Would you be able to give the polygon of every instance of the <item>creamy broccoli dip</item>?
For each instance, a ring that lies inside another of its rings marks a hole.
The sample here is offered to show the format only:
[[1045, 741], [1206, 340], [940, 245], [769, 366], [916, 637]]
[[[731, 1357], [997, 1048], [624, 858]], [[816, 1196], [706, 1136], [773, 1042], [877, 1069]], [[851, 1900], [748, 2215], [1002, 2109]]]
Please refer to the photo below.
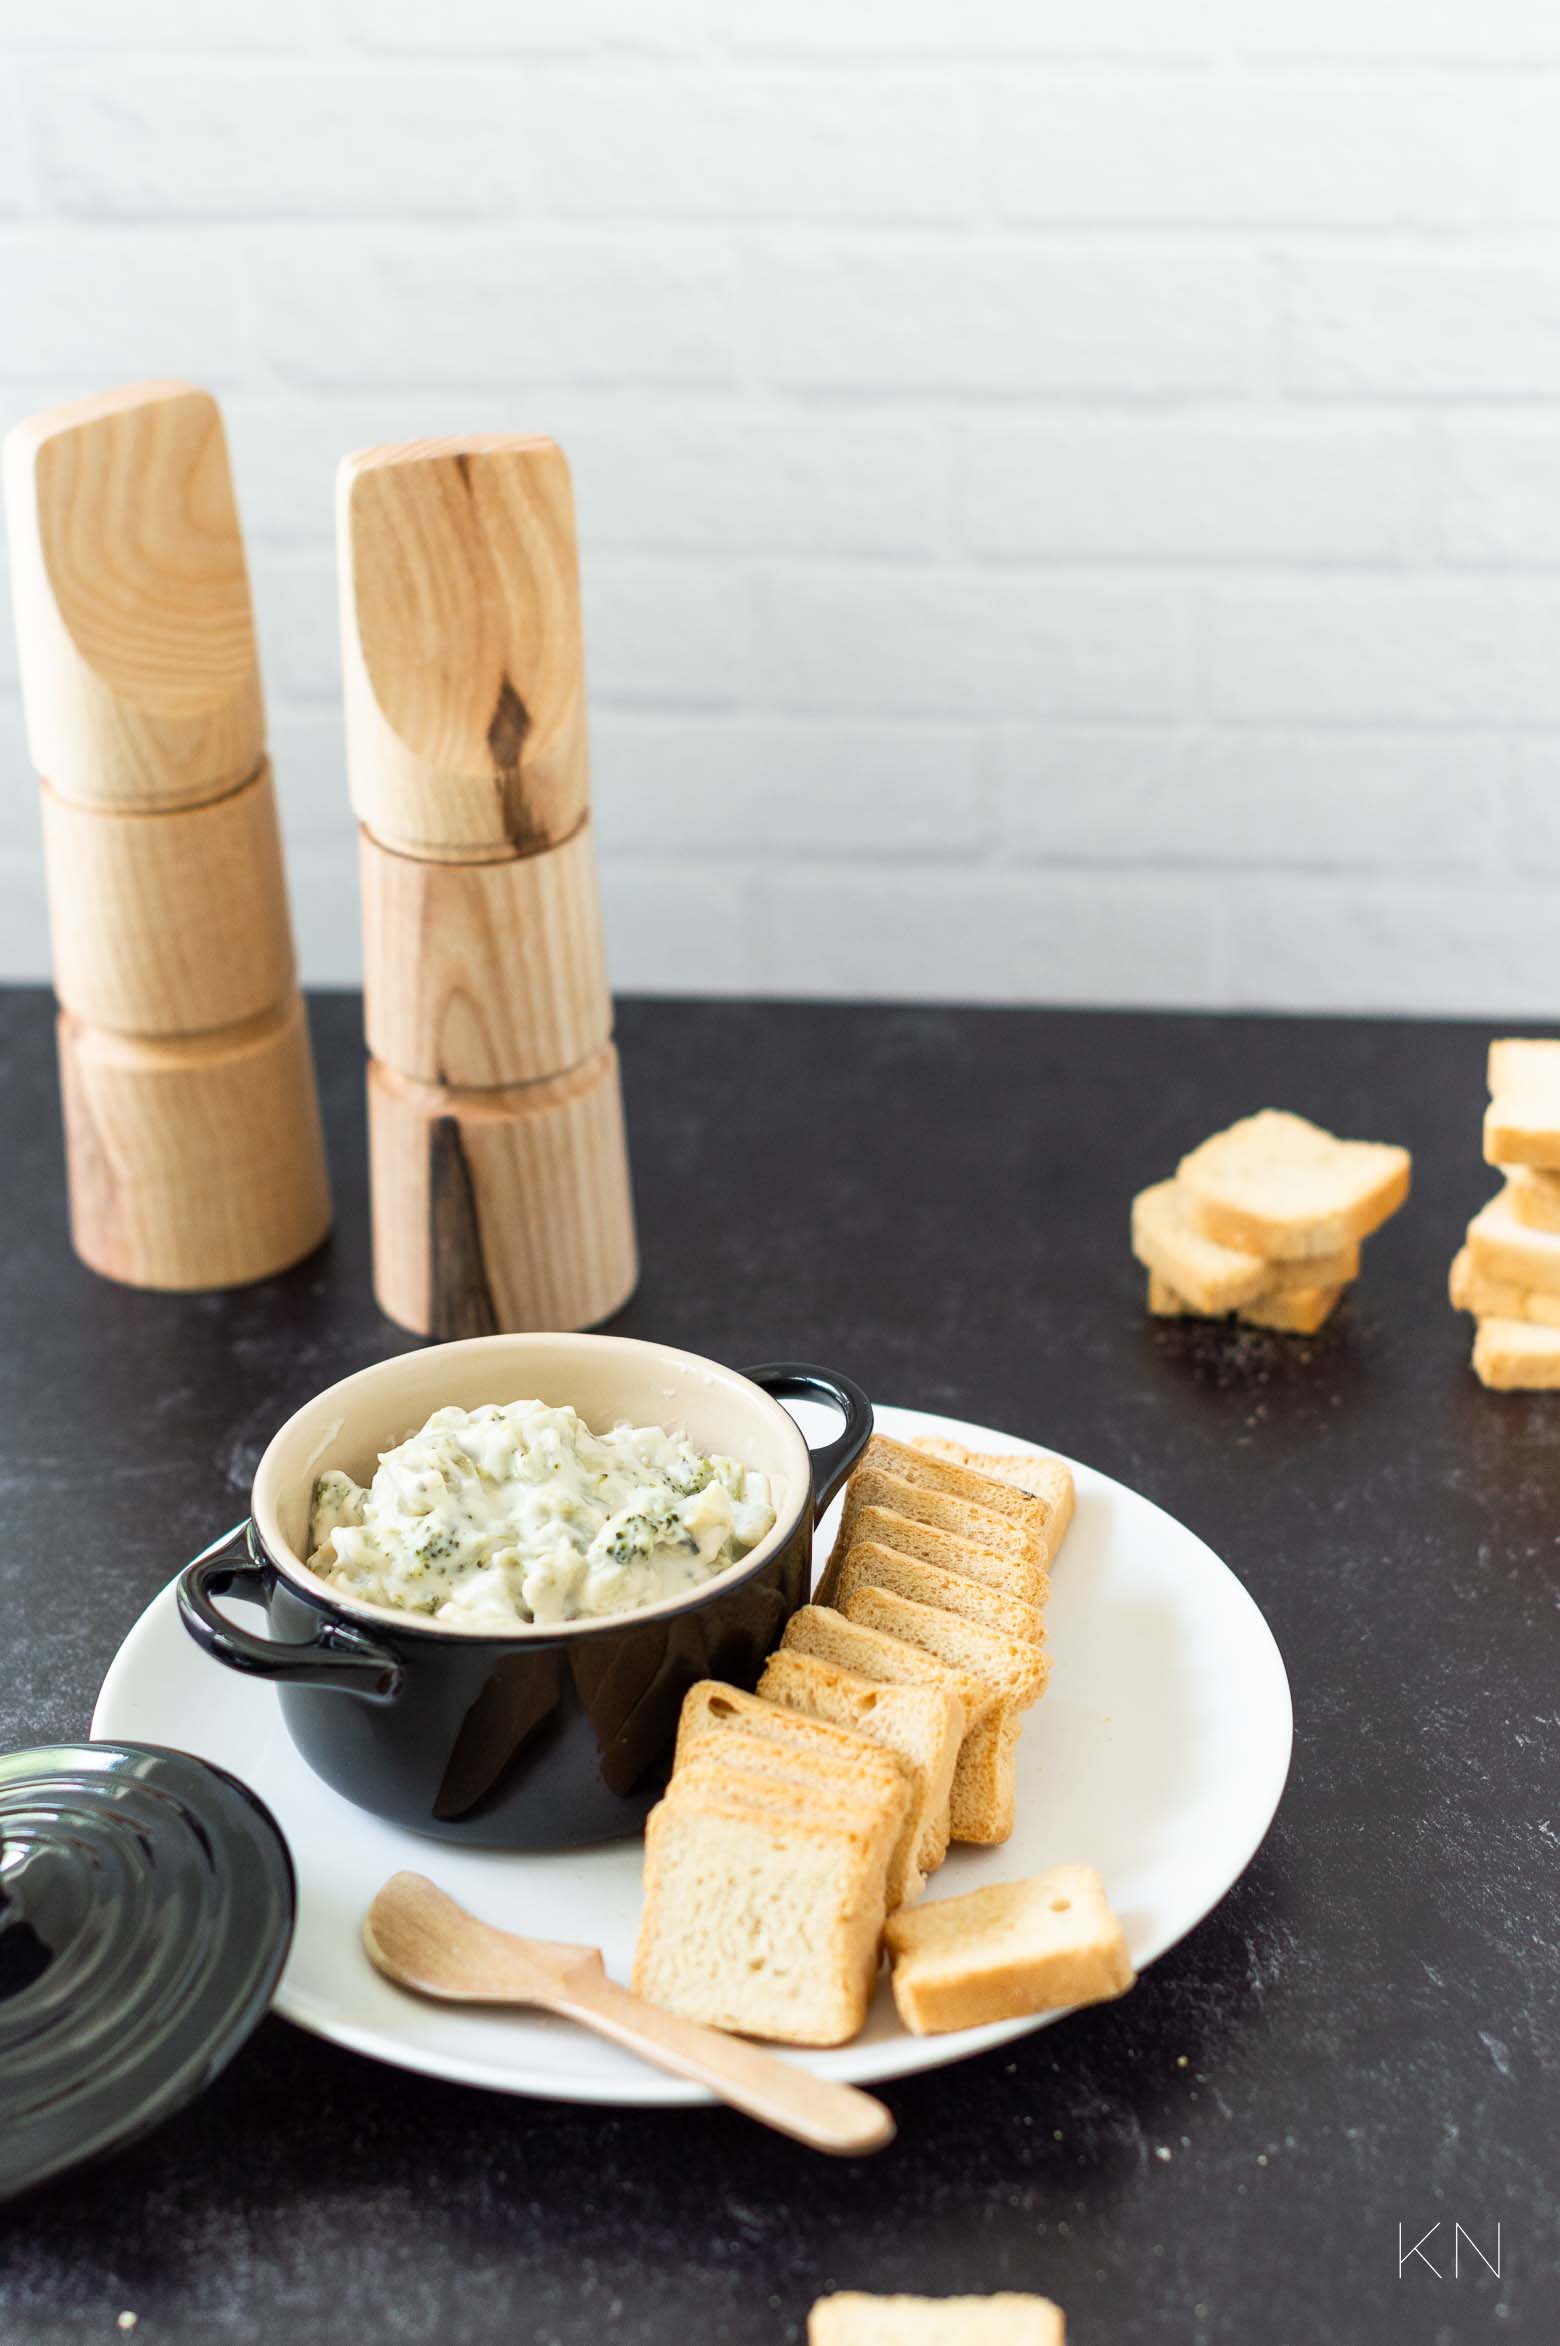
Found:
[[766, 1477], [732, 1458], [704, 1455], [682, 1433], [623, 1425], [596, 1435], [573, 1409], [524, 1400], [504, 1405], [439, 1408], [419, 1431], [383, 1454], [366, 1489], [335, 1469], [316, 1480], [311, 1510], [309, 1567], [349, 1596], [464, 1627], [507, 1629], [527, 1622], [554, 1623], [627, 1612], [687, 1592], [716, 1575], [758, 1543], [776, 1521]]

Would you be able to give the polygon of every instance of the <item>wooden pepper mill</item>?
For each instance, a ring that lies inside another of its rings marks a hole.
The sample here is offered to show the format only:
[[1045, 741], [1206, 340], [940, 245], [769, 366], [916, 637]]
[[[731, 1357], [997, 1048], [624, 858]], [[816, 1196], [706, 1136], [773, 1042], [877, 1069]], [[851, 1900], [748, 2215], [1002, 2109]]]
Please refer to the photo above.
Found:
[[571, 484], [562, 451], [545, 438], [487, 435], [385, 446], [345, 459], [338, 480], [344, 677], [350, 790], [361, 833], [369, 1119], [376, 1293], [390, 1318], [442, 1339], [503, 1330], [586, 1327], [616, 1311], [635, 1287], [637, 1262], [619, 1077], [603, 951], [592, 823], [577, 551]]
[[309, 1040], [298, 993], [245, 562], [219, 409], [208, 393], [172, 381], [136, 385], [34, 416], [8, 434], [3, 460], [21, 676], [30, 747], [41, 781], [73, 1244], [92, 1269], [135, 1286], [163, 1289], [216, 1288], [278, 1272], [314, 1247], [330, 1225], [330, 1202]]

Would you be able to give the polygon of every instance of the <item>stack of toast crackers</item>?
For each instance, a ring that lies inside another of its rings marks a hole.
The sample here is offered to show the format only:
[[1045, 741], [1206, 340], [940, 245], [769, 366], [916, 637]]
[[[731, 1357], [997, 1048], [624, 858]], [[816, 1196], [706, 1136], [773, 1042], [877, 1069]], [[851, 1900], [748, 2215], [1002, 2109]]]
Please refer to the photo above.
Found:
[[669, 1790], [647, 1821], [644, 1911], [633, 1976], [636, 1991], [676, 2012], [743, 2033], [811, 2046], [845, 2042], [863, 2026], [887, 1932], [901, 2017], [918, 2034], [1120, 1992], [1132, 1979], [1121, 1933], [1096, 1873], [1060, 1867], [1036, 1883], [1001, 1884], [910, 1914], [953, 1840], [997, 1845], [1014, 1827], [1014, 1755], [1023, 1714], [1043, 1693], [1049, 1669], [1043, 1621], [1051, 1568], [1074, 1512], [1073, 1475], [1060, 1459], [996, 1458], [929, 1437], [908, 1445], [874, 1434], [847, 1487], [838, 1535], [814, 1600], [794, 1614], [754, 1693], [704, 1680], [686, 1696]]
[[1472, 1313], [1477, 1321], [1472, 1366], [1485, 1386], [1505, 1390], [1560, 1390], [1560, 1041], [1499, 1039], [1490, 1044], [1488, 1063], [1489, 1104], [1484, 1121], [1484, 1156], [1505, 1173], [1503, 1187], [1468, 1224], [1465, 1243], [1450, 1267], [1450, 1297], [1455, 1308]]
[[1233, 1317], [1248, 1326], [1288, 1333], [1311, 1335], [1323, 1326], [1360, 1268], [1361, 1242], [1397, 1211], [1408, 1194], [1412, 1164], [1407, 1150], [1387, 1144], [1339, 1139], [1298, 1115], [1268, 1108], [1213, 1135], [1181, 1160], [1175, 1177], [1146, 1188], [1132, 1201], [1131, 1250], [1148, 1272], [1148, 1308], [1155, 1316]]

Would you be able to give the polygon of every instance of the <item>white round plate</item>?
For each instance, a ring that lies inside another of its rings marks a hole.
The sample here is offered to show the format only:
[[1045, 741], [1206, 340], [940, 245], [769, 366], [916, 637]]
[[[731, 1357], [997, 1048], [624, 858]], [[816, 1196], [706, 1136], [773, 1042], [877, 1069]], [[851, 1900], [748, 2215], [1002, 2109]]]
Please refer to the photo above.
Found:
[[[1105, 1476], [1077, 1464], [1077, 1517], [1053, 1573], [1047, 1620], [1053, 1670], [1044, 1700], [1028, 1716], [1018, 1754], [1017, 1825], [1001, 1849], [955, 1848], [930, 1893], [937, 1898], [1071, 1861], [1100, 1870], [1139, 1971], [1182, 1938], [1235, 1882], [1261, 1843], [1282, 1792], [1292, 1747], [1292, 1705], [1281, 1655], [1251, 1596], [1205, 1544], [1158, 1507]], [[628, 1979], [641, 1902], [639, 1841], [544, 1857], [468, 1851], [405, 1832], [346, 1803], [315, 1777], [292, 1747], [274, 1691], [214, 1666], [181, 1628], [171, 1585], [143, 1613], [108, 1671], [92, 1723], [94, 1736], [174, 1745], [223, 1765], [263, 1797], [288, 1837], [298, 1876], [297, 1928], [274, 2008], [328, 2039], [414, 2071], [511, 2092], [589, 2103], [686, 2106], [710, 2098], [580, 2029], [540, 2015], [447, 2009], [395, 1990], [372, 1969], [360, 1947], [361, 1920], [378, 1886], [401, 1868], [427, 1873], [479, 1915], [520, 1932], [601, 1946], [613, 1977]], [[785, 2055], [824, 2075], [862, 2084], [940, 2066], [1049, 2023], [1055, 2012], [927, 2039], [905, 2033], [882, 1984], [865, 2029], [847, 2048]], [[998, 1452], [1033, 1446], [982, 1426], [883, 1405], [877, 1426], [901, 1440], [929, 1432]], [[823, 1438], [830, 1414], [801, 1403], [795, 1413], [811, 1439]], [[831, 1544], [837, 1506], [819, 1527], [818, 1564]]]

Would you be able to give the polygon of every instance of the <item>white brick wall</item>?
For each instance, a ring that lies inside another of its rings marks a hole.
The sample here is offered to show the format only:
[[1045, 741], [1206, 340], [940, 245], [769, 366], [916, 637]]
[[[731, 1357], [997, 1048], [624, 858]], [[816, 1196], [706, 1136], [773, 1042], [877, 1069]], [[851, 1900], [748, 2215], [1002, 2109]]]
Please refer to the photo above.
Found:
[[[0, 10], [0, 419], [134, 375], [185, 372], [223, 394], [252, 554], [274, 751], [307, 974], [348, 981], [358, 968], [356, 884], [338, 705], [330, 483], [341, 451], [372, 441], [472, 427], [550, 430], [574, 462], [583, 536], [599, 814], [614, 977], [633, 987], [1560, 1014], [1560, 14], [1555, 0], [443, 0], [279, 0], [245, 12], [197, 0], [53, 0]], [[0, 592], [0, 975], [46, 970], [37, 826]]]

